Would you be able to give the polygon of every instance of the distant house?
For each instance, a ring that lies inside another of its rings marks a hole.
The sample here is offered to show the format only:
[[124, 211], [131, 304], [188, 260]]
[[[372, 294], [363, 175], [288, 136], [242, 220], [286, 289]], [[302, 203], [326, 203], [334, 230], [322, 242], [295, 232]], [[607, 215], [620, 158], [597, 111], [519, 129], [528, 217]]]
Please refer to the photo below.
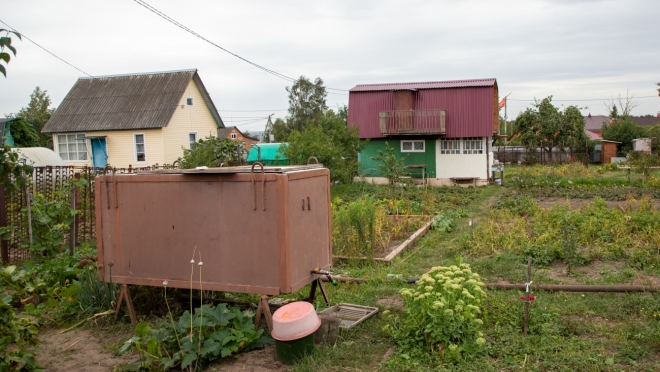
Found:
[[190, 148], [193, 143], [204, 137], [216, 134], [218, 129], [225, 126], [200, 78], [196, 69], [174, 71], [79, 78], [45, 126], [42, 131], [53, 135], [54, 149], [67, 165], [83, 165], [99, 167], [110, 165], [116, 167], [139, 167], [172, 163], [183, 154], [183, 148]]
[[602, 128], [604, 124], [608, 124], [612, 121], [608, 116], [602, 115], [593, 115], [589, 114], [586, 116], [584, 116], [585, 122], [585, 130], [589, 132], [593, 133], [599, 136], [602, 136]]
[[498, 88], [496, 79], [480, 79], [437, 82], [357, 85], [349, 91], [348, 125], [359, 127], [359, 138], [369, 140], [359, 155], [359, 173], [370, 181], [377, 182], [387, 181], [377, 168], [381, 163], [373, 160], [379, 150], [384, 151], [387, 145], [393, 149], [396, 156], [404, 159], [404, 164], [410, 166], [410, 173], [419, 177], [422, 169], [430, 185], [451, 185], [464, 182], [477, 185], [487, 184], [492, 164], [491, 148], [493, 136], [499, 132]]
[[[585, 122], [585, 129], [598, 135], [602, 135], [602, 129], [603, 125], [608, 125], [611, 121], [610, 116], [600, 115], [590, 115], [584, 116]], [[660, 111], [655, 117], [651, 116], [631, 116], [630, 118], [632, 122], [643, 127], [650, 127], [655, 125], [660, 124]]]
[[651, 116], [631, 117], [632, 121], [639, 125], [643, 127], [649, 127], [660, 124], [660, 112], [658, 112], [655, 117]]
[[259, 143], [259, 139], [249, 136], [244, 135], [236, 126], [230, 127], [218, 128], [217, 133], [217, 138], [227, 138], [240, 143], [243, 144], [245, 150], [249, 152], [254, 144]]

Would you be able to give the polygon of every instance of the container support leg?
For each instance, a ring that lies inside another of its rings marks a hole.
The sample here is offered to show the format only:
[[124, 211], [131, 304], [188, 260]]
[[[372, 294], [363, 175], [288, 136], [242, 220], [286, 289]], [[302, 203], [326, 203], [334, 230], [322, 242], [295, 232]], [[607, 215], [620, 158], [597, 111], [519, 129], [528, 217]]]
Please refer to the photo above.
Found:
[[327, 305], [331, 304], [330, 303], [329, 299], [320, 279], [319, 277], [312, 282], [311, 287], [310, 294], [307, 300], [309, 302], [314, 302], [316, 295], [316, 291], [317, 287], [319, 288]]
[[127, 284], [123, 284], [120, 291], [116, 306], [115, 313], [115, 320], [116, 322], [121, 307], [122, 301], [125, 301], [131, 322], [131, 324], [136, 324], [137, 321], [129, 291]]
[[260, 299], [254, 321], [255, 327], [258, 327], [261, 317], [262, 313], [263, 313], [269, 332], [272, 332], [272, 316], [268, 302], [268, 296], [264, 295]]

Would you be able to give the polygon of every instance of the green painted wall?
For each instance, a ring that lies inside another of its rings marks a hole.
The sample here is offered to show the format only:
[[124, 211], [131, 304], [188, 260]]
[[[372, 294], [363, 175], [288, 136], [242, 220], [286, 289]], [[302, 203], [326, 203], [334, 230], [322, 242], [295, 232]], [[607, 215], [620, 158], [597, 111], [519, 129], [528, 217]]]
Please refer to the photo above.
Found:
[[401, 153], [401, 139], [394, 140], [370, 139], [365, 145], [364, 149], [359, 154], [359, 175], [367, 177], [377, 177], [381, 176], [377, 166], [383, 164], [379, 161], [375, 161], [370, 158], [378, 156], [378, 149], [385, 153], [386, 149], [386, 143], [393, 149], [396, 156], [399, 157], [405, 156], [404, 165], [419, 164], [426, 164], [427, 177], [434, 178], [436, 169], [435, 149], [436, 143], [435, 139], [425, 139], [425, 152], [411, 152]]

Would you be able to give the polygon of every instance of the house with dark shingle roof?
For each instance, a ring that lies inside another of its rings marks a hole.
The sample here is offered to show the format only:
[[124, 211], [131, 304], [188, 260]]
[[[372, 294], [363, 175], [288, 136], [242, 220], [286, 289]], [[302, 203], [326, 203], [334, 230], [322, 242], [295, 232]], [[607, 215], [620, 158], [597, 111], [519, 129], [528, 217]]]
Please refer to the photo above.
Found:
[[53, 135], [54, 150], [60, 155], [67, 165], [86, 166], [142, 167], [158, 164], [170, 164], [183, 155], [183, 149], [188, 148], [200, 139], [210, 135], [216, 136], [218, 128], [225, 128], [222, 120], [199, 76], [196, 69], [174, 71], [79, 78], [42, 130]]

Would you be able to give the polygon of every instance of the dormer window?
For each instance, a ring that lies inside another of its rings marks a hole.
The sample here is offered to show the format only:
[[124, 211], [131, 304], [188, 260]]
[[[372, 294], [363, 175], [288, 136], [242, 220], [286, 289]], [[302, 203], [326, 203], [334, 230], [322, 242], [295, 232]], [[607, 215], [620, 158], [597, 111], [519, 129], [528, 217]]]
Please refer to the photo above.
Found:
[[193, 99], [192, 97], [188, 97], [186, 100], [187, 107], [188, 106], [192, 106], [193, 104]]

